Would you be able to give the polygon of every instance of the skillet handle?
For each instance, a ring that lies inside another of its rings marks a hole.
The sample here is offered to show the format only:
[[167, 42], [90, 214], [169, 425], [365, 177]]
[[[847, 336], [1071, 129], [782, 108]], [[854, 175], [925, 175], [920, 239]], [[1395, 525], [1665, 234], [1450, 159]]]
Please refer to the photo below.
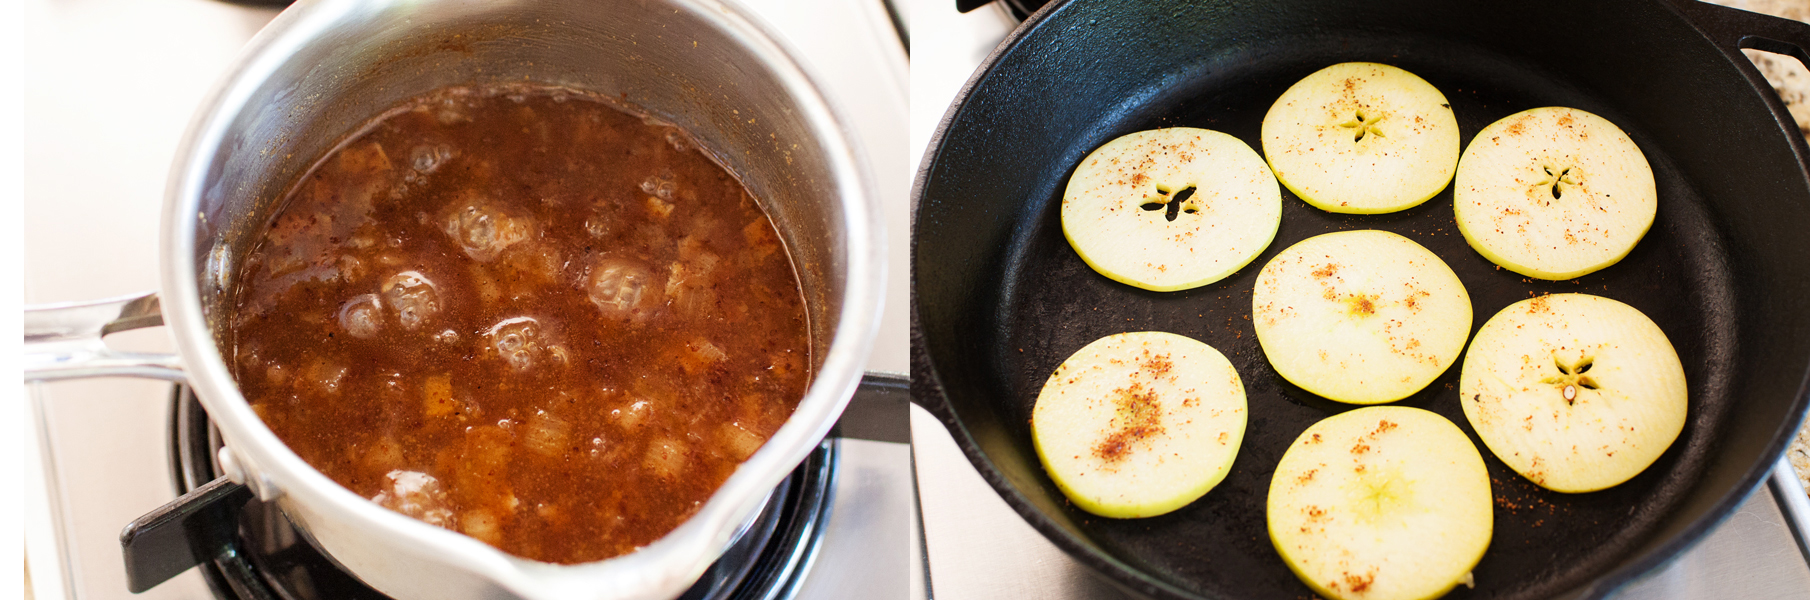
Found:
[[1680, 8], [1695, 25], [1728, 52], [1739, 55], [1738, 49], [1751, 49], [1791, 56], [1810, 69], [1810, 24], [1793, 20], [1721, 6], [1695, 0], [1681, 3]]
[[1795, 152], [1805, 175], [1810, 175], [1810, 149], [1794, 118], [1785, 107], [1776, 92], [1740, 50], [1751, 49], [1793, 57], [1805, 67], [1810, 69], [1810, 24], [1798, 21], [1711, 4], [1697, 0], [1682, 0], [1676, 5], [1680, 12], [1725, 53], [1762, 96]]
[[27, 307], [24, 312], [24, 380], [28, 382], [109, 376], [131, 376], [181, 382], [186, 379], [179, 360], [172, 354], [120, 352], [107, 347], [102, 338], [110, 333], [163, 325], [159, 300], [155, 293], [143, 293], [106, 300]]

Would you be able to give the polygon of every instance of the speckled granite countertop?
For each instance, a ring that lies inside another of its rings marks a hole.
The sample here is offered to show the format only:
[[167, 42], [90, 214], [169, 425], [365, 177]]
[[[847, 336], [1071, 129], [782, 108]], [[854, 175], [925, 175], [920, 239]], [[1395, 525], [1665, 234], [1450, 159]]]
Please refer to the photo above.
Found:
[[[1810, 137], [1810, 71], [1794, 59], [1773, 54], [1749, 50], [1746, 53], [1777, 91], [1795, 119], [1800, 130]], [[1810, 0], [1709, 0], [1718, 4], [1803, 21], [1810, 21]], [[1787, 452], [1789, 460], [1795, 469], [1801, 482], [1810, 490], [1810, 425], [1799, 431], [1794, 442]]]

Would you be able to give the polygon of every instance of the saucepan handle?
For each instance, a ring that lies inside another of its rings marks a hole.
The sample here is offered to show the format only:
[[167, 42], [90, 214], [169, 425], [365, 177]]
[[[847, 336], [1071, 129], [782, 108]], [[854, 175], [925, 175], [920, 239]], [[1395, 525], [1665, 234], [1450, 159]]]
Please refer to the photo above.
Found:
[[910, 381], [903, 376], [880, 373], [866, 373], [831, 433], [832, 437], [899, 443], [910, 443], [909, 411]]
[[[187, 378], [175, 354], [121, 352], [108, 347], [102, 338], [111, 333], [163, 325], [158, 295], [143, 293], [106, 300], [27, 307], [24, 313], [24, 380], [28, 382], [111, 376], [141, 377], [181, 382]], [[122, 534], [129, 590], [135, 593], [144, 591], [219, 553], [230, 539], [236, 519], [229, 517], [252, 495], [248, 488], [223, 477], [200, 487], [129, 525]]]
[[185, 381], [185, 374], [176, 355], [114, 351], [101, 340], [105, 335], [128, 330], [163, 325], [156, 293], [141, 294], [90, 302], [32, 306], [24, 310], [24, 380], [29, 382], [109, 376], [126, 376], [178, 381]]

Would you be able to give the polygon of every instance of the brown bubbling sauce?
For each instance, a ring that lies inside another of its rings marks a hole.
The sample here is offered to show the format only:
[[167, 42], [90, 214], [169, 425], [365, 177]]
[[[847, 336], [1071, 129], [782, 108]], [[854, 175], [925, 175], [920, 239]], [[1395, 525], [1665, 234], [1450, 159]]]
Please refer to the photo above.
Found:
[[809, 382], [806, 319], [798, 278], [773, 226], [738, 181], [698, 149], [687, 134], [579, 92], [548, 88], [443, 89], [393, 110], [334, 151], [291, 187], [284, 205], [242, 267], [230, 343], [237, 382], [258, 415], [297, 455], [349, 490], [411, 517], [469, 535], [514, 555], [554, 563], [589, 562], [627, 553], [660, 537], [689, 517], [791, 414]]

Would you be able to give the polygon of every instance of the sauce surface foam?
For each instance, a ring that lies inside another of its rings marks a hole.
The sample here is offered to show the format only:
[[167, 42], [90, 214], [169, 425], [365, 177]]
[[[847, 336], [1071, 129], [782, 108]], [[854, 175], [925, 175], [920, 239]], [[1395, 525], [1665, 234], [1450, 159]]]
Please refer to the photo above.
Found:
[[441, 89], [392, 111], [331, 153], [297, 183], [240, 271], [230, 349], [239, 386], [262, 420], [304, 460], [356, 494], [423, 521], [467, 534], [517, 556], [555, 563], [589, 562], [624, 554], [658, 539], [691, 515], [789, 417], [807, 386], [811, 362], [800, 282], [773, 225], [741, 184], [676, 128], [635, 115], [590, 95], [550, 87]]

